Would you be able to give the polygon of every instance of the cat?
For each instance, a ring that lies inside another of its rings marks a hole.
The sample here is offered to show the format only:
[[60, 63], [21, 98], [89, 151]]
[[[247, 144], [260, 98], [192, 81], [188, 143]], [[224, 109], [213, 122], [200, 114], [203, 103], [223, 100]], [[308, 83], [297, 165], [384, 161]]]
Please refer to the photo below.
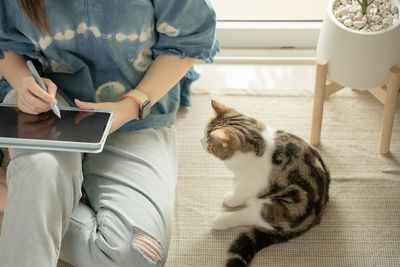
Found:
[[328, 192], [330, 181], [330, 174], [320, 155], [314, 148], [298, 137], [283, 131], [270, 128], [253, 118], [244, 115], [212, 99], [211, 104], [216, 116], [209, 121], [205, 130], [205, 136], [201, 141], [206, 151], [223, 161], [226, 167], [234, 173], [236, 182], [233, 190], [227, 193], [224, 198], [224, 203], [230, 207], [237, 207], [244, 204], [244, 208], [237, 211], [224, 213], [216, 217], [213, 222], [213, 229], [222, 230], [238, 226], [253, 226], [248, 231], [243, 233], [233, 241], [229, 249], [230, 257], [226, 262], [226, 267], [244, 267], [248, 265], [258, 251], [270, 245], [287, 241], [300, 235], [319, 223], [328, 200]]

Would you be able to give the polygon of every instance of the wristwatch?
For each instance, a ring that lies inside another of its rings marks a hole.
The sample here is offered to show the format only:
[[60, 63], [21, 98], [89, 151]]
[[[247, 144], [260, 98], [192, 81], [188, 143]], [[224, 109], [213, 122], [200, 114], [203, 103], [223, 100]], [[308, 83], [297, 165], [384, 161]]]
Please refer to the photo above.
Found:
[[145, 93], [138, 89], [134, 89], [130, 91], [127, 94], [122, 97], [122, 99], [129, 98], [133, 99], [133, 100], [139, 104], [139, 119], [142, 120], [150, 113], [151, 105], [150, 99], [149, 98]]

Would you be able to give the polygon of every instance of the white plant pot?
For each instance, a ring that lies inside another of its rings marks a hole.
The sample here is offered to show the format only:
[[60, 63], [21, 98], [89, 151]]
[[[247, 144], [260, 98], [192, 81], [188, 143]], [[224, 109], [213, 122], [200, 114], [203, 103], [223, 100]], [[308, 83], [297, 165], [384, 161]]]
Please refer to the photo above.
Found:
[[[345, 26], [336, 19], [333, 13], [333, 7], [335, 0], [330, 0], [327, 9], [320, 34], [317, 46], [317, 59], [328, 59], [328, 75], [331, 80], [340, 85], [356, 89], [366, 90], [386, 84], [390, 68], [394, 66], [400, 67], [400, 19], [389, 28], [378, 32], [361, 32], [350, 29]], [[398, 0], [394, 0], [399, 9], [400, 12], [400, 4]]]

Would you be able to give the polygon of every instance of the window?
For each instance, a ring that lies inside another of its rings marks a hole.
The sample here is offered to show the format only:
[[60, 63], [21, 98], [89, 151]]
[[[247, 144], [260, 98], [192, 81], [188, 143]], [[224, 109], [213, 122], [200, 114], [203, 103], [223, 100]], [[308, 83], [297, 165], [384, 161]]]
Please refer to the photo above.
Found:
[[223, 51], [218, 55], [217, 60], [231, 62], [236, 60], [241, 62], [248, 61], [252, 62], [257, 61], [280, 61], [284, 60], [293, 61], [305, 61], [310, 62], [315, 60], [315, 50], [322, 21], [329, 0], [249, 0], [245, 1], [241, 0], [211, 0], [215, 8], [218, 20], [217, 29], [217, 37], [220, 42]]

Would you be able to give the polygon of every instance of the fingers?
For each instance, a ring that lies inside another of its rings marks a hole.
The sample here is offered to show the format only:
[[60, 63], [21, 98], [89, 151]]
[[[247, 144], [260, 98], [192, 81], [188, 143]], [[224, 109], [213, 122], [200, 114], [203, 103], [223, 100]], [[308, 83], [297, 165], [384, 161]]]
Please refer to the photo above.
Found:
[[40, 113], [49, 111], [51, 109], [50, 105], [46, 102], [36, 97], [29, 92], [27, 94], [19, 95], [18, 96], [18, 106], [21, 111], [31, 114], [38, 114]]
[[54, 98], [55, 98], [57, 90], [57, 86], [49, 79], [44, 78], [42, 79], [44, 83], [47, 88], [49, 94]]
[[[34, 95], [40, 98], [41, 98], [47, 102], [52, 104], [56, 104], [57, 102], [54, 96], [42, 89], [36, 82], [32, 83], [29, 83], [29, 87], [27, 89]], [[51, 86], [51, 90], [54, 90], [53, 86]]]
[[33, 76], [27, 76], [21, 79], [20, 85], [17, 91], [18, 93], [18, 106], [21, 111], [32, 114], [37, 114], [48, 111], [52, 107], [50, 107], [49, 103], [56, 104], [57, 102], [54, 96], [57, 90], [56, 86], [51, 80], [43, 78], [43, 80], [46, 87], [49, 92], [47, 92], [41, 88], [34, 78]]
[[75, 103], [79, 108], [84, 109], [95, 109], [97, 108], [97, 104], [96, 103], [86, 102], [81, 101], [77, 99], [75, 99]]

